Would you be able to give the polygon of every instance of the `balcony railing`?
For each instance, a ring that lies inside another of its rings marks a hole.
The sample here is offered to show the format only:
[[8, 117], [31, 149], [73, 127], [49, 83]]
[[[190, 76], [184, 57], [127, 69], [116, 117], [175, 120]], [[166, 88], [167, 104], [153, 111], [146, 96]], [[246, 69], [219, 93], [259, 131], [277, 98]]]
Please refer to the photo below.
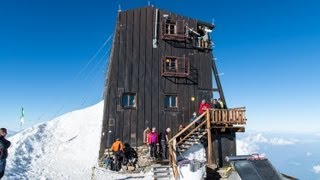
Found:
[[167, 56], [162, 58], [161, 74], [162, 76], [181, 77], [185, 77], [189, 76], [190, 72], [189, 58], [183, 57]]
[[218, 125], [224, 126], [243, 125], [247, 124], [246, 123], [246, 120], [245, 107], [240, 107], [242, 108], [224, 109], [210, 109], [211, 113], [210, 112], [211, 118], [211, 122], [214, 124], [212, 125], [220, 126]]
[[[177, 162], [177, 151], [176, 147], [186, 139], [193, 135], [191, 134], [200, 128], [205, 126], [207, 136], [207, 140], [208, 146], [207, 154], [208, 166], [213, 164], [212, 160], [213, 154], [211, 136], [211, 128], [217, 128], [221, 130], [226, 129], [236, 129], [236, 133], [238, 128], [244, 130], [244, 126], [246, 123], [245, 107], [239, 107], [241, 108], [219, 109], [210, 109], [205, 112], [199, 116], [183, 129], [171, 138], [168, 143], [169, 147], [169, 162], [173, 169], [174, 178], [178, 179], [179, 173]], [[188, 132], [187, 135], [182, 136], [182, 134]], [[177, 139], [179, 136], [181, 140], [177, 141]], [[239, 125], [243, 127], [235, 127]]]
[[186, 30], [186, 26], [184, 21], [183, 20], [173, 21], [164, 20], [162, 23], [162, 31], [161, 35], [162, 39], [168, 40], [179, 41], [184, 41], [187, 39]]

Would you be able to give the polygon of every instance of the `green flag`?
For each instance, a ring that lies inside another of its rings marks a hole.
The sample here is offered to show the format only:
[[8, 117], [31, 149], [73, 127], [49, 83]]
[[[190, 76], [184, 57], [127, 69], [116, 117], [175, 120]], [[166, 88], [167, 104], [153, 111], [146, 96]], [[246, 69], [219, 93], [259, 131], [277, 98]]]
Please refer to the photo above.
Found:
[[21, 115], [20, 120], [21, 126], [24, 122], [24, 108], [22, 106], [21, 111]]

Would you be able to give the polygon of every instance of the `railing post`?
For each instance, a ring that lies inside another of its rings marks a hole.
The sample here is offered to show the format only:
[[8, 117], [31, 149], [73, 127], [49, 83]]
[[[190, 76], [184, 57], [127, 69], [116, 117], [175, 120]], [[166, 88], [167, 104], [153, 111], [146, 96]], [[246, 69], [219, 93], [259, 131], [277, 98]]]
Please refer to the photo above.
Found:
[[207, 110], [206, 118], [207, 124], [207, 133], [208, 139], [207, 137], [208, 143], [208, 150], [207, 154], [208, 164], [209, 166], [212, 165], [212, 148], [211, 133], [211, 127], [210, 114], [210, 110]]

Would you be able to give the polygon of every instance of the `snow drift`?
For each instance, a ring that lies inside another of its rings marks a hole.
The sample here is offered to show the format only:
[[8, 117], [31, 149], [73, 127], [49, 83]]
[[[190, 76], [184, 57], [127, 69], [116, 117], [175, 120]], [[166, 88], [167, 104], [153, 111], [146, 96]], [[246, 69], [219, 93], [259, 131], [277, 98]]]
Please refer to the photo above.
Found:
[[71, 112], [56, 118], [51, 121], [36, 125], [17, 134], [9, 138], [13, 145], [9, 149], [9, 156], [7, 160], [7, 165], [5, 179], [80, 179], [87, 179], [85, 180], [91, 179], [92, 169], [97, 163], [100, 141], [101, 128], [102, 124], [103, 105], [103, 101], [95, 105], [85, 109]]
[[[103, 109], [104, 101], [87, 108], [67, 113], [50, 121], [38, 124], [15, 135], [8, 138], [13, 143], [9, 150], [9, 155], [7, 161], [6, 174], [3, 180], [20, 179], [44, 179], [48, 180], [55, 179], [69, 179], [86, 180], [91, 179], [92, 173], [98, 179], [106, 179], [110, 178], [115, 179], [135, 178], [140, 179], [151, 179], [151, 173], [130, 174], [111, 172], [102, 168], [96, 168], [93, 173], [92, 168], [97, 165], [98, 155], [100, 144]], [[205, 160], [203, 148], [195, 146], [196, 149], [191, 148], [185, 156], [189, 158], [189, 156], [198, 159]], [[243, 146], [248, 143], [238, 143], [242, 141], [237, 139], [237, 146], [238, 152], [244, 152], [249, 146]]]

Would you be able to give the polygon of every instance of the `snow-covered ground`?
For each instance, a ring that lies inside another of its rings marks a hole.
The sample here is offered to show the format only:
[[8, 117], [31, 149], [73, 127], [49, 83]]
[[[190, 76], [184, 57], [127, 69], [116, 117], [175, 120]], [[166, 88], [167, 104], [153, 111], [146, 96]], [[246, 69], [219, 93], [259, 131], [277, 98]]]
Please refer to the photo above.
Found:
[[9, 138], [13, 145], [9, 149], [9, 155], [7, 162], [6, 174], [4, 178], [9, 180], [14, 179], [87, 179], [85, 180], [91, 179], [92, 169], [97, 163], [99, 149], [101, 129], [103, 108], [103, 101], [93, 106], [82, 110], [80, 110], [71, 112], [54, 119], [54, 120], [36, 125], [33, 127], [25, 130]]
[[113, 172], [102, 168], [97, 168], [98, 153], [100, 146], [100, 138], [103, 113], [103, 101], [99, 103], [84, 109], [71, 112], [56, 118], [50, 121], [38, 124], [15, 135], [8, 138], [13, 145], [9, 148], [9, 155], [7, 161], [7, 166], [4, 180], [22, 180], [26, 179], [35, 180], [88, 180], [93, 179], [97, 180], [112, 179], [151, 179], [151, 173], [130, 174]]
[[146, 173], [140, 172], [142, 173], [128, 173], [116, 172], [104, 169], [105, 168], [96, 168], [94, 172], [94, 179], [99, 180], [123, 180], [127, 179], [134, 180], [148, 180], [152, 179], [152, 173], [150, 172]]
[[[41, 123], [8, 138], [13, 143], [9, 150], [9, 156], [7, 160], [7, 167], [4, 179], [7, 180], [15, 179], [56, 180], [73, 179], [77, 180], [102, 179], [152, 179], [152, 172], [144, 173], [129, 173], [115, 172], [97, 167], [98, 154], [99, 150], [103, 109], [103, 101], [93, 106], [82, 110], [71, 112], [47, 122]], [[203, 154], [204, 149], [196, 146], [194, 152], [189, 150], [185, 157], [192, 157], [194, 158], [199, 156], [198, 150], [202, 154], [201, 159], [205, 160]]]
[[[103, 108], [103, 101], [93, 106], [80, 110], [71, 112], [47, 122], [36, 125], [8, 138], [13, 143], [9, 150], [9, 156], [7, 160], [7, 166], [4, 180], [28, 179], [35, 180], [65, 180], [63, 179], [87, 180], [91, 179], [93, 174], [96, 180], [105, 179], [151, 179], [151, 173], [128, 174], [112, 172], [102, 168], [97, 168], [93, 169], [97, 164], [100, 142]], [[286, 148], [295, 149], [297, 148], [289, 148], [299, 144], [293, 139], [267, 137], [261, 134], [254, 133], [250, 135], [241, 137], [237, 141], [237, 148], [238, 154], [250, 154], [254, 152], [266, 152], [268, 156], [282, 154], [277, 152], [268, 153], [268, 147]], [[197, 148], [185, 157], [197, 157], [197, 159], [202, 159], [197, 155], [201, 154], [202, 148]], [[309, 171], [319, 174], [318, 161], [312, 161], [314, 167], [310, 166]], [[318, 151], [307, 151], [307, 158], [318, 157]], [[280, 162], [277, 161], [285, 158], [281, 156], [274, 159], [276, 167], [282, 167]], [[269, 146], [262, 148], [260, 144], [265, 144]], [[317, 140], [318, 143], [318, 136], [316, 136]]]
[[10, 130], [9, 128], [6, 138], [7, 137], [8, 138], [15, 135], [16, 134], [20, 132], [18, 131]]

